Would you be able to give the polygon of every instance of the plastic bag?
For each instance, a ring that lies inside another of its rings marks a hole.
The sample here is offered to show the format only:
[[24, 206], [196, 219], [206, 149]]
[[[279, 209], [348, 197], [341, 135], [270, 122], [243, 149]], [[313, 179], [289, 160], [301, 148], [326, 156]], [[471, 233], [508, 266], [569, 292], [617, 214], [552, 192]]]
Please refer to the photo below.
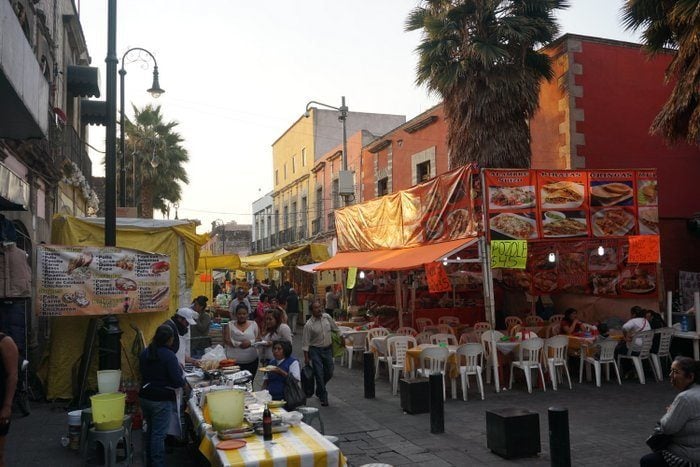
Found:
[[315, 389], [315, 381], [314, 377], [313, 368], [309, 365], [305, 365], [301, 371], [301, 381], [303, 390], [307, 397], [312, 397], [314, 393]]
[[205, 349], [205, 353], [200, 360], [203, 361], [214, 361], [218, 362], [227, 358], [224, 348], [220, 344], [210, 348]]
[[344, 339], [339, 332], [333, 331], [331, 332], [332, 344], [332, 354], [333, 358], [338, 358], [343, 356], [345, 352], [345, 343]]

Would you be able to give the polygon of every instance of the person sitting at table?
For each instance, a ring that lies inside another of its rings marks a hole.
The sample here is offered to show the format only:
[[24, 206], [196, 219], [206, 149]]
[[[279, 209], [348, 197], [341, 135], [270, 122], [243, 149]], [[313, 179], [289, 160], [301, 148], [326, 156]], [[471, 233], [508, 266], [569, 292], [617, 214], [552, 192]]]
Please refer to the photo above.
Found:
[[565, 311], [564, 316], [560, 322], [560, 329], [562, 334], [572, 335], [573, 334], [582, 331], [582, 322], [578, 320], [578, 314], [577, 310], [573, 308], [570, 308]]
[[226, 347], [226, 354], [227, 358], [235, 359], [241, 370], [248, 370], [254, 378], [258, 369], [259, 359], [257, 349], [252, 345], [259, 337], [259, 331], [256, 322], [248, 319], [248, 308], [244, 303], [240, 303], [235, 310], [235, 321], [227, 323], [223, 329], [224, 343]]
[[274, 343], [281, 340], [291, 343], [292, 341], [292, 335], [291, 328], [286, 324], [282, 322], [282, 312], [278, 309], [271, 309], [266, 313], [265, 320], [266, 326], [263, 332], [262, 342], [263, 344], [263, 363], [266, 364], [274, 359], [272, 347]]
[[268, 390], [273, 400], [284, 400], [284, 389], [287, 376], [291, 374], [299, 385], [301, 378], [301, 369], [299, 361], [295, 358], [291, 356], [292, 352], [292, 343], [285, 340], [277, 340], [273, 342], [271, 351], [274, 359], [269, 363], [274, 366], [265, 375], [263, 379], [262, 388]]

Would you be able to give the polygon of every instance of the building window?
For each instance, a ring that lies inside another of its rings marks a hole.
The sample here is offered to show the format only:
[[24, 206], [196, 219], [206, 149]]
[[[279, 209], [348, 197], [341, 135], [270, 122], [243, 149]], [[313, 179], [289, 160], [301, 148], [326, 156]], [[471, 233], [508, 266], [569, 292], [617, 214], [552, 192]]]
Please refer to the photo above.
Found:
[[430, 165], [430, 161], [426, 161], [416, 165], [416, 179], [417, 183], [421, 183], [426, 181], [430, 179], [431, 177]]
[[332, 205], [333, 209], [336, 209], [340, 207], [339, 185], [339, 181], [336, 177], [332, 182]]
[[283, 175], [285, 181], [287, 178], [287, 165], [288, 164], [284, 163], [283, 168]]
[[377, 190], [377, 196], [383, 196], [388, 194], [388, 177], [384, 177], [378, 181]]
[[297, 224], [298, 213], [297, 208], [297, 204], [298, 203], [294, 202], [292, 203], [291, 214], [292, 218], [291, 223], [292, 228], [296, 228]]
[[284, 225], [284, 230], [286, 231], [289, 227], [289, 208], [288, 206], [284, 206], [284, 213], [283, 217]]
[[306, 165], [306, 150], [307, 149], [303, 148], [301, 150], [301, 161], [302, 167], [305, 167]]
[[293, 175], [296, 171], [295, 155], [293, 155], [291, 160], [292, 164], [292, 173]]
[[279, 172], [276, 168], [275, 173], [275, 183], [276, 185], [279, 184]]
[[307, 234], [307, 230], [308, 214], [307, 215], [308, 208], [308, 204], [307, 197], [305, 196], [301, 198], [301, 209], [300, 213], [302, 238], [305, 238]]
[[324, 188], [320, 187], [316, 189], [316, 212], [314, 217], [318, 219], [322, 217], [324, 208], [323, 203], [323, 189]]

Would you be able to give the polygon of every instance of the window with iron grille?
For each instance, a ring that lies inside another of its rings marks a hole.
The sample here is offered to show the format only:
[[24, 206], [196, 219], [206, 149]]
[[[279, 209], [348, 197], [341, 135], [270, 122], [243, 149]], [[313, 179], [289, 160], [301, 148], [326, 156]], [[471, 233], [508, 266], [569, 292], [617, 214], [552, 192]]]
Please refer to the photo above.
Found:
[[377, 196], [380, 197], [388, 194], [388, 177], [385, 177], [377, 181]]

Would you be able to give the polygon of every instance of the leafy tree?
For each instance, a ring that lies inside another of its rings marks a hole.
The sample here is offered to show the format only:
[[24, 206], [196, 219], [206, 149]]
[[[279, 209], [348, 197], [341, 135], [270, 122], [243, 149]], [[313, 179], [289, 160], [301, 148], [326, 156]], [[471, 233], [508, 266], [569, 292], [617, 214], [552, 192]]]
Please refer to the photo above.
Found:
[[419, 57], [416, 82], [439, 94], [442, 98], [448, 123], [448, 145], [452, 169], [474, 161], [483, 167], [529, 167], [531, 154], [528, 120], [533, 116], [538, 106], [540, 82], [542, 78], [551, 79], [553, 75], [549, 57], [535, 48], [551, 42], [559, 30], [554, 15], [555, 10], [568, 7], [568, 0], [423, 0], [409, 15], [406, 22], [406, 31], [423, 30], [423, 37], [416, 50]]
[[643, 30], [642, 36], [648, 51], [653, 54], [659, 53], [670, 47], [676, 49], [674, 56], [666, 71], [666, 82], [675, 82], [671, 94], [652, 124], [650, 129], [652, 133], [661, 135], [669, 141], [673, 142], [684, 139], [691, 144], [700, 145], [700, 0], [628, 0], [622, 8], [623, 22], [628, 30]]
[[188, 183], [188, 177], [183, 165], [189, 160], [187, 151], [181, 144], [184, 140], [174, 129], [179, 123], [172, 121], [164, 122], [160, 107], [148, 105], [140, 110], [133, 106], [134, 120], [126, 122], [125, 131], [127, 139], [127, 149], [133, 157], [127, 157], [127, 173], [131, 173], [135, 180], [136, 193], [132, 193], [133, 199], [138, 199], [139, 217], [152, 218], [154, 209], [158, 209], [164, 214], [169, 213], [169, 204], [178, 203], [181, 199], [181, 187], [179, 182]]

